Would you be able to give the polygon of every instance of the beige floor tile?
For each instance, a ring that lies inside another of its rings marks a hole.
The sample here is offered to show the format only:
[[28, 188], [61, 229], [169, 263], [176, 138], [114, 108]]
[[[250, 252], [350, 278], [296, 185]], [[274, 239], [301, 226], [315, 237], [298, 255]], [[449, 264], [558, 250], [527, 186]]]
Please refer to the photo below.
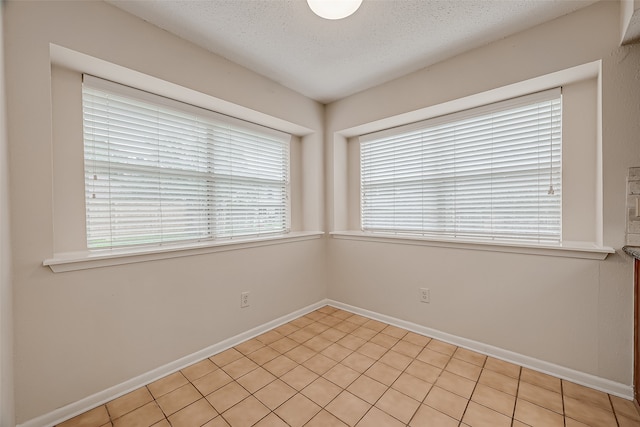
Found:
[[322, 377], [315, 380], [301, 391], [301, 393], [318, 405], [324, 407], [340, 393], [343, 390], [335, 384]]
[[459, 425], [459, 421], [427, 405], [422, 404], [409, 424], [412, 427], [456, 427]]
[[558, 393], [562, 393], [561, 384], [561, 380], [546, 374], [539, 372], [526, 368], [522, 368], [521, 374], [520, 381], [529, 383], [552, 391]]
[[327, 316], [327, 314], [320, 312], [316, 311], [312, 311], [304, 316], [314, 321], [317, 321]]
[[340, 363], [338, 364], [325, 373], [323, 377], [343, 388], [347, 388], [360, 374], [352, 369], [345, 366]]
[[368, 403], [347, 391], [343, 391], [332, 401], [324, 408], [349, 426], [355, 426], [357, 423], [372, 406]]
[[[529, 425], [524, 423], [517, 420], [513, 420], [513, 422], [512, 427], [532, 427]], [[569, 427], [569, 424], [567, 424], [567, 427]]]
[[640, 420], [628, 418], [621, 415], [617, 417], [619, 427], [640, 427]]
[[468, 402], [468, 400], [460, 396], [438, 387], [434, 386], [430, 391], [423, 403], [424, 403], [437, 410], [449, 416], [458, 420], [461, 420], [463, 414]]
[[554, 412], [536, 405], [527, 401], [517, 398], [514, 418], [533, 427], [564, 427], [564, 421], [562, 416]]
[[624, 416], [630, 419], [640, 420], [640, 415], [637, 410], [633, 401], [625, 399], [615, 396], [610, 396], [611, 402], [614, 408], [614, 412], [618, 415]]
[[373, 330], [377, 332], [380, 332], [389, 326], [385, 323], [375, 320], [371, 319], [369, 320], [363, 324], [363, 326], [369, 329]]
[[212, 362], [208, 358], [201, 361], [181, 370], [182, 373], [189, 381], [193, 381], [219, 368]]
[[305, 362], [317, 354], [318, 353], [303, 345], [300, 345], [285, 353], [285, 356], [298, 363], [301, 364]]
[[606, 393], [596, 390], [564, 380], [562, 380], [563, 395], [579, 400], [587, 402], [609, 411], [613, 411], [608, 395]]
[[[378, 334], [377, 333], [377, 332], [373, 330], [364, 327], [360, 327], [356, 329], [351, 333], [351, 336], [356, 337], [361, 339], [363, 343], [368, 341]], [[342, 341], [347, 338], [349, 338], [349, 336], [348, 336], [339, 341]]]
[[565, 420], [565, 427], [589, 427], [588, 425], [578, 421], [574, 420], [570, 418], [566, 417]]
[[[219, 415], [202, 426], [203, 427], [230, 427], [229, 424], [225, 421], [223, 417]], [[169, 426], [168, 422], [166, 427], [170, 427], [170, 424]]]
[[408, 332], [401, 340], [406, 341], [419, 346], [424, 347], [428, 344], [431, 339], [431, 338], [412, 332]]
[[415, 358], [421, 361], [442, 369], [447, 365], [451, 357], [452, 356], [432, 350], [427, 347]]
[[323, 332], [328, 329], [329, 329], [329, 326], [321, 323], [313, 323], [302, 329], [308, 332], [313, 334], [315, 336]]
[[[165, 419], [162, 420], [152, 425], [151, 427], [171, 427], [170, 423]], [[112, 424], [110, 423], [102, 427], [112, 426]], [[206, 424], [202, 427], [211, 427]]]
[[334, 343], [322, 351], [321, 355], [322, 354], [327, 357], [328, 357], [337, 362], [341, 361], [353, 352], [353, 351], [339, 344]]
[[324, 410], [322, 410], [307, 423], [305, 427], [345, 427], [348, 425], [341, 421], [336, 417], [328, 412]]
[[476, 382], [470, 380], [447, 371], [443, 371], [435, 383], [435, 385], [446, 390], [456, 394], [468, 400], [471, 396], [476, 385]]
[[370, 339], [370, 342], [377, 344], [385, 348], [390, 349], [399, 342], [399, 339], [380, 333]]
[[321, 409], [321, 407], [306, 397], [301, 394], [297, 394], [275, 410], [275, 413], [287, 423], [290, 427], [301, 427], [314, 417]]
[[274, 359], [264, 364], [263, 367], [267, 370], [274, 375], [278, 377], [295, 368], [298, 364], [294, 361], [284, 355], [280, 355]]
[[287, 336], [288, 338], [293, 340], [298, 343], [301, 344], [307, 341], [317, 335], [312, 332], [304, 329], [300, 329], [295, 332]]
[[462, 348], [458, 348], [454, 354], [453, 357], [481, 367], [483, 367], [486, 360], [488, 356], [466, 349]]
[[256, 363], [256, 364], [261, 366], [270, 361], [274, 359], [281, 354], [267, 346], [265, 346], [249, 354], [247, 357]]
[[483, 369], [483, 370], [478, 381], [478, 383], [488, 386], [503, 392], [510, 394], [514, 396], [517, 394], [518, 386], [518, 380], [498, 373], [491, 370]]
[[360, 373], [364, 372], [375, 363], [375, 360], [358, 352], [354, 352], [343, 360], [340, 363]]
[[177, 389], [162, 396], [156, 400], [166, 417], [170, 415], [202, 398], [202, 396], [194, 386], [190, 383], [189, 383]]
[[341, 331], [333, 328], [330, 328], [320, 334], [319, 336], [332, 342], [336, 342], [345, 336], [346, 336], [346, 332]]
[[471, 400], [512, 418], [514, 412], [516, 397], [512, 395], [505, 393], [484, 385], [478, 384], [475, 389], [473, 394]]
[[222, 413], [249, 396], [248, 392], [236, 382], [232, 382], [212, 393], [206, 396], [207, 401], [209, 402], [218, 413]]
[[[134, 426], [139, 427], [150, 426], [166, 418], [162, 411], [156, 403], [157, 402], [151, 402], [133, 411], [128, 413], [121, 417], [113, 420], [113, 427], [130, 427]], [[88, 425], [83, 425], [83, 427], [88, 427]]]
[[283, 338], [270, 344], [269, 343], [269, 347], [282, 354], [286, 353], [299, 345], [296, 341], [287, 337], [283, 337]]
[[198, 390], [201, 394], [206, 396], [211, 393], [234, 380], [220, 368], [194, 381], [193, 384]]
[[185, 376], [180, 372], [176, 372], [152, 383], [147, 386], [152, 395], [157, 399], [157, 398], [186, 384], [189, 382]]
[[304, 316], [302, 316], [288, 323], [294, 326], [299, 328], [303, 328], [309, 325], [310, 324], [314, 323], [314, 321]]
[[208, 402], [203, 398], [182, 409], [169, 417], [167, 418], [173, 427], [183, 427], [200, 426], [215, 418], [218, 414]]
[[295, 368], [280, 377], [280, 379], [295, 389], [299, 391], [305, 387], [318, 378], [318, 375], [310, 370], [301, 365], [300, 365]]
[[370, 404], [374, 404], [385, 392], [389, 387], [364, 375], [360, 375], [347, 389], [348, 391]]
[[561, 394], [552, 391], [526, 382], [520, 382], [518, 392], [518, 398], [523, 399], [542, 407], [558, 413], [562, 415], [563, 413], [563, 403]]
[[391, 325], [387, 325], [381, 332], [392, 337], [400, 339], [404, 337], [408, 332], [406, 329], [401, 328]]
[[58, 425], [58, 427], [99, 427], [109, 422], [109, 414], [107, 411], [106, 407], [103, 405], [79, 415], [64, 422]]
[[416, 345], [403, 340], [396, 343], [391, 349], [392, 350], [399, 353], [407, 356], [411, 358], [414, 358], [423, 350], [423, 346]]
[[276, 377], [261, 367], [258, 368], [239, 378], [237, 382], [241, 385], [248, 391], [253, 394], [263, 387], [270, 383], [276, 379]]
[[[337, 345], [338, 344], [350, 350], [355, 351], [360, 347], [367, 342], [367, 338], [361, 337], [355, 333], [359, 330], [355, 330], [353, 335], [348, 335], [341, 339], [337, 341]], [[376, 333], [372, 331], [367, 329], [366, 330], [371, 332], [374, 334]]]
[[243, 357], [228, 364], [221, 368], [223, 370], [230, 376], [234, 379], [237, 379], [244, 375], [259, 367], [258, 365], [250, 359], [246, 357]]
[[419, 360], [414, 360], [407, 368], [405, 371], [406, 373], [416, 377], [430, 383], [435, 383], [438, 378], [441, 374], [443, 370]]
[[451, 358], [444, 370], [476, 382], [478, 379], [483, 368], [468, 362], [466, 362], [456, 358]]
[[118, 418], [133, 410], [138, 408], [152, 401], [153, 397], [145, 386], [140, 388], [122, 396], [106, 404], [109, 414], [112, 419]]
[[385, 364], [401, 371], [405, 370], [414, 359], [410, 357], [403, 354], [397, 352], [391, 349], [378, 360]]
[[262, 344], [267, 345], [280, 339], [284, 337], [283, 335], [278, 332], [274, 330], [270, 330], [270, 331], [264, 333], [256, 337], [255, 339], [261, 342]]
[[343, 322], [342, 321], [341, 319], [331, 316], [328, 316], [318, 320], [318, 322], [332, 327], [339, 323]]
[[299, 328], [289, 323], [282, 325], [274, 329], [276, 331], [284, 336], [287, 336], [297, 331]]
[[402, 373], [392, 385], [391, 387], [420, 402], [422, 402], [428, 393], [432, 386], [432, 384], [406, 373]]
[[358, 423], [356, 427], [405, 427], [406, 424], [396, 419], [377, 408], [373, 406]]
[[209, 359], [218, 366], [222, 367], [234, 361], [243, 357], [242, 353], [233, 348], [229, 349], [210, 357]]
[[519, 379], [521, 367], [517, 365], [499, 359], [488, 357], [485, 363], [484, 368], [512, 378]]
[[383, 356], [388, 350], [388, 349], [377, 344], [371, 342], [367, 342], [356, 350], [357, 352], [373, 359], [377, 360]]
[[315, 336], [303, 344], [307, 347], [315, 351], [316, 352], [320, 352], [327, 348], [328, 347], [333, 344], [333, 342], [319, 336]]
[[270, 413], [256, 424], [255, 423], [254, 427], [290, 427], [285, 422], [276, 415], [274, 413]]
[[478, 404], [474, 402], [470, 402], [466, 410], [462, 422], [471, 427], [511, 427], [512, 418]]
[[371, 366], [365, 373], [365, 375], [385, 385], [391, 386], [403, 371], [391, 367], [381, 362], [377, 362]]
[[337, 362], [321, 354], [317, 354], [306, 361], [303, 365], [310, 370], [319, 375], [323, 374], [337, 364]]
[[244, 342], [234, 347], [236, 350], [246, 356], [247, 355], [265, 346], [265, 344], [255, 338]]
[[454, 354], [457, 349], [458, 348], [454, 345], [447, 343], [434, 339], [433, 339], [427, 344], [426, 348], [451, 356]]
[[592, 402], [584, 400], [578, 400], [566, 395], [564, 397], [564, 407], [566, 416], [588, 424], [593, 427], [616, 427], [616, 420], [613, 413], [596, 405]]
[[234, 406], [222, 414], [226, 421], [233, 427], [247, 427], [252, 426], [267, 415], [271, 411], [253, 396], [249, 396], [244, 400]]
[[255, 397], [259, 399], [262, 403], [272, 410], [276, 409], [279, 406], [294, 395], [295, 395], [297, 391], [282, 381], [278, 379], [263, 388], [255, 393]]
[[346, 320], [359, 325], [362, 325], [368, 321], [369, 319], [363, 316], [357, 314], [353, 314], [352, 316], [347, 318]]
[[413, 399], [402, 393], [393, 389], [389, 389], [385, 393], [376, 403], [375, 406], [386, 413], [406, 424], [410, 421], [420, 405], [418, 401]]
[[346, 333], [350, 333], [352, 332], [360, 326], [357, 325], [347, 321], [344, 321], [340, 323], [335, 325], [334, 328], [338, 330], [342, 331]]

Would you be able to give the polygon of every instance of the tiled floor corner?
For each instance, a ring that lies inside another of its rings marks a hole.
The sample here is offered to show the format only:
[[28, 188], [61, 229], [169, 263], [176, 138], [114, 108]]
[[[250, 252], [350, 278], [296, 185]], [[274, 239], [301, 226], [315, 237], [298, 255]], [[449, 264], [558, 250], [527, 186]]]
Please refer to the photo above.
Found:
[[585, 427], [640, 427], [640, 416], [632, 402], [537, 372], [348, 312], [326, 306], [290, 322], [58, 425], [62, 427], [149, 427], [229, 427], [342, 427], [347, 426], [370, 427], [457, 427]]

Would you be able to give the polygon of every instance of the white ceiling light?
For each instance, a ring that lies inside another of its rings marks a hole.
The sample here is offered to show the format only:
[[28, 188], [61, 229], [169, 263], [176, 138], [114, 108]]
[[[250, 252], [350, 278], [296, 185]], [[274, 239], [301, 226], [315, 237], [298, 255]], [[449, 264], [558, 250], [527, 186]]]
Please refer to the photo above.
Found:
[[333, 20], [341, 19], [352, 15], [360, 6], [363, 0], [307, 0], [308, 5], [315, 14], [323, 18]]

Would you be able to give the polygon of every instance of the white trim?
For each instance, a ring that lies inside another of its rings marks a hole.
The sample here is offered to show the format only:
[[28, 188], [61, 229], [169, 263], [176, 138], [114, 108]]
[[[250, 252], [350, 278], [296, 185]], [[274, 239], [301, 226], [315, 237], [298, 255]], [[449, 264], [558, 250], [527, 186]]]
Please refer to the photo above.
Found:
[[630, 400], [633, 400], [633, 387], [628, 385], [558, 365], [528, 356], [497, 347], [447, 333], [434, 329], [361, 308], [328, 299], [328, 305], [411, 331], [429, 337], [433, 338], [489, 356], [563, 379], [613, 395]]
[[54, 254], [53, 258], [44, 260], [42, 265], [50, 267], [52, 271], [56, 273], [142, 262], [227, 251], [302, 241], [321, 238], [325, 232], [317, 231], [309, 231], [307, 232], [291, 232], [287, 234], [256, 237], [206, 241], [187, 244], [175, 244], [152, 247], [145, 247], [60, 253]]
[[564, 242], [558, 245], [548, 245], [528, 244], [521, 242], [492, 242], [468, 240], [439, 238], [396, 234], [368, 233], [356, 231], [335, 231], [328, 233], [334, 238], [338, 239], [409, 245], [427, 246], [471, 250], [478, 250], [535, 255], [603, 260], [609, 255], [616, 252], [613, 248], [604, 246], [600, 247], [593, 243], [581, 242]]
[[309, 313], [328, 304], [328, 300], [325, 299], [295, 311], [291, 313], [210, 346], [126, 381], [65, 406], [38, 417], [17, 425], [16, 427], [46, 427], [53, 426], [96, 407], [189, 366], [199, 361], [214, 355], [264, 333], [299, 317]]

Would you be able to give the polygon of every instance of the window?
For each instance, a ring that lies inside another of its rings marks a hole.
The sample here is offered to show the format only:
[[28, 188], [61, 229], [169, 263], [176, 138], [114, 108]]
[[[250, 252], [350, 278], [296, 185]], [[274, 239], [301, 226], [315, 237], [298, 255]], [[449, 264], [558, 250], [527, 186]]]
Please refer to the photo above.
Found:
[[110, 82], [84, 75], [83, 89], [84, 149], [87, 247], [92, 249], [147, 245], [287, 233], [290, 226], [289, 191], [289, 151], [290, 135]]
[[561, 242], [562, 191], [561, 174], [561, 89], [547, 91], [360, 137], [361, 187], [361, 225], [363, 231], [397, 233], [458, 239], [488, 241], [525, 241], [543, 243]]

